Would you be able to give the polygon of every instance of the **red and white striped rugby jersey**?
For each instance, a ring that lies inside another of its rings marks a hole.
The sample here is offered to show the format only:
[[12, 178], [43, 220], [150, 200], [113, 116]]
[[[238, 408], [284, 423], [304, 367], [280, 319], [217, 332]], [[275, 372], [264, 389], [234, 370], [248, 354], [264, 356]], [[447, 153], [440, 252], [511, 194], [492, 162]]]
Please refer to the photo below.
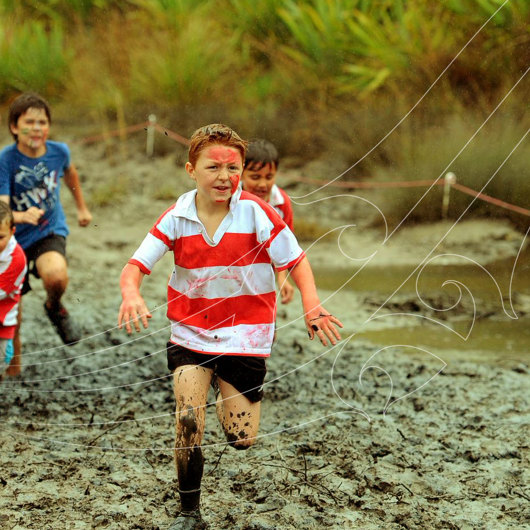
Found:
[[173, 250], [175, 267], [168, 284], [168, 318], [172, 321], [170, 341], [200, 353], [260, 356], [269, 356], [273, 338], [276, 309], [276, 300], [274, 267], [278, 270], [291, 268], [306, 256], [292, 233], [272, 207], [252, 195], [239, 189], [232, 196], [228, 213], [211, 240], [198, 217], [195, 204], [196, 190], [183, 194], [157, 221], [129, 262], [138, 266], [144, 274], [149, 274], [157, 261], [169, 250]]
[[19, 302], [21, 297], [21, 290], [27, 269], [25, 252], [12, 235], [6, 247], [0, 254], [0, 338], [9, 339], [14, 337], [15, 330], [17, 319]]
[[280, 216], [291, 230], [294, 231], [293, 226], [293, 212], [292, 208], [291, 201], [287, 193], [281, 188], [275, 184], [273, 184], [269, 200], [269, 204], [277, 211]]

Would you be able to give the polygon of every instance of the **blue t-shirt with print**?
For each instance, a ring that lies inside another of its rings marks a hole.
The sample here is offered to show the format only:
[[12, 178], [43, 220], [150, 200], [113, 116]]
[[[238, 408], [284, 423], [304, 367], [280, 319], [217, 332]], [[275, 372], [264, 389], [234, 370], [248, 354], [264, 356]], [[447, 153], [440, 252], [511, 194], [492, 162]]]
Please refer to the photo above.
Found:
[[22, 248], [26, 249], [36, 242], [51, 234], [61, 235], [66, 237], [69, 233], [63, 209], [60, 200], [60, 179], [64, 174], [64, 170], [70, 166], [70, 152], [67, 144], [51, 141], [46, 141], [46, 152], [42, 157], [32, 158], [27, 156], [20, 152], [15, 144], [4, 148], [0, 153], [0, 195], [10, 195], [10, 205], [13, 211], [24, 211], [33, 206], [37, 207], [45, 211], [37, 226], [25, 223], [17, 224], [16, 229], [16, 237]]

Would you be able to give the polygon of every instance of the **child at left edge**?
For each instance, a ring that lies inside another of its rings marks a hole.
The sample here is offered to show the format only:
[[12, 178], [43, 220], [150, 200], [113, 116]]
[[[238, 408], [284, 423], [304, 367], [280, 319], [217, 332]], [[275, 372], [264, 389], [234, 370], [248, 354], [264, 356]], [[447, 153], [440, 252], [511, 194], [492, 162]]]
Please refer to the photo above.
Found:
[[27, 269], [25, 253], [14, 237], [15, 229], [13, 214], [8, 205], [0, 200], [0, 381], [7, 370], [14, 355], [13, 342], [17, 321], [18, 307], [21, 295], [21, 291]]
[[118, 327], [125, 326], [128, 333], [147, 326], [151, 315], [140, 292], [143, 279], [168, 250], [173, 250], [175, 267], [168, 284], [168, 317], [171, 322], [171, 337], [167, 347], [168, 369], [172, 372], [176, 407], [175, 461], [177, 470], [181, 510], [171, 529], [197, 529], [206, 527], [199, 508], [204, 461], [201, 448], [208, 391], [211, 384], [218, 386], [222, 399], [216, 399], [217, 414], [229, 444], [237, 449], [247, 449], [255, 442], [259, 426], [263, 382], [266, 372], [265, 359], [269, 357], [274, 334], [276, 303], [274, 268], [290, 268], [291, 276], [301, 293], [305, 322], [310, 339], [317, 337], [324, 346], [341, 338], [334, 325], [342, 327], [342, 323], [321, 306], [309, 263], [291, 231], [271, 206], [238, 187], [247, 145], [231, 128], [221, 124], [212, 124], [199, 129], [192, 134], [186, 171], [197, 188], [183, 195], [162, 214], [123, 270], [120, 279], [122, 299], [118, 317]]
[[[77, 170], [71, 160], [69, 147], [64, 143], [48, 140], [51, 122], [51, 110], [46, 100], [36, 93], [26, 92], [17, 97], [9, 106], [8, 129], [16, 142], [0, 151], [0, 199], [11, 206], [17, 230], [17, 240], [24, 250], [28, 263], [28, 271], [22, 290], [22, 296], [30, 291], [29, 273], [42, 280], [47, 295], [44, 305], [45, 312], [64, 343], [71, 346], [80, 340], [80, 330], [61, 301], [68, 284], [68, 271], [66, 255], [66, 237], [69, 232], [60, 198], [61, 179], [65, 182], [75, 201], [79, 226], [87, 227], [90, 223], [92, 216], [85, 203]], [[21, 371], [21, 352], [20, 329], [22, 314], [22, 304], [21, 300], [14, 340], [15, 354], [7, 375], [18, 375]]]

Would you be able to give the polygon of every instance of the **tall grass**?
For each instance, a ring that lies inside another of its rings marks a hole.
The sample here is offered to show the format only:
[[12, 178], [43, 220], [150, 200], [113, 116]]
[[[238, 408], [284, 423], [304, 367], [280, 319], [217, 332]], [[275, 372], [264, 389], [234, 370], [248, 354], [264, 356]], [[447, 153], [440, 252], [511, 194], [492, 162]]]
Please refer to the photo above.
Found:
[[[447, 171], [455, 172], [457, 182], [472, 189], [528, 209], [530, 193], [530, 182], [526, 177], [526, 166], [530, 156], [530, 145], [528, 141], [522, 142], [516, 150], [510, 153], [523, 137], [530, 123], [518, 121], [514, 108], [504, 109], [479, 131], [484, 122], [484, 116], [469, 112], [464, 116], [453, 114], [443, 125], [395, 137], [395, 152], [402, 146], [394, 166], [380, 167], [375, 172], [379, 180], [434, 180], [444, 176]], [[437, 220], [441, 218], [441, 186], [436, 186], [422, 198], [427, 188], [387, 190], [381, 194], [383, 211], [388, 214], [390, 222], [394, 224], [407, 216], [414, 221]], [[467, 216], [474, 215], [509, 218], [520, 228], [527, 228], [530, 220], [521, 214], [500, 208], [456, 190], [452, 190], [448, 217], [456, 219], [469, 207]]]
[[[130, 89], [132, 98], [137, 101], [153, 100], [163, 102], [177, 102], [181, 105], [201, 104], [212, 99], [222, 104], [228, 95], [238, 93], [240, 69], [233, 41], [212, 21], [193, 14], [188, 14], [186, 18], [182, 18], [177, 31], [170, 29], [153, 34], [142, 49], [136, 48], [131, 53]], [[158, 53], [162, 48], [165, 53]]]
[[12, 92], [23, 91], [29, 88], [52, 96], [60, 94], [67, 85], [69, 66], [72, 54], [64, 45], [64, 36], [61, 26], [54, 27], [49, 30], [45, 29], [44, 24], [38, 21], [32, 20], [21, 26], [9, 26], [4, 19], [0, 24], [0, 98], [4, 98]]
[[[439, 3], [420, 0], [271, 0], [256, 2], [249, 0], [83, 0], [39, 2], [0, 0], [0, 11], [16, 30], [3, 44], [3, 54], [8, 57], [14, 49], [14, 63], [25, 60], [16, 50], [22, 48], [34, 32], [39, 42], [25, 58], [30, 61], [33, 52], [40, 53], [39, 63], [57, 62], [62, 51], [62, 63], [59, 69], [51, 67], [25, 76], [13, 89], [47, 85], [43, 77], [53, 77], [48, 85], [56, 87], [56, 76], [63, 77], [74, 68], [74, 61], [101, 63], [103, 73], [108, 72], [108, 56], [112, 51], [119, 67], [127, 63], [138, 67], [119, 72], [123, 97], [132, 103], [153, 97], [139, 76], [142, 70], [166, 87], [157, 91], [156, 98], [163, 98], [164, 103], [178, 104], [197, 96], [197, 85], [190, 77], [197, 77], [199, 86], [204, 86], [205, 70], [210, 70], [209, 91], [225, 97], [225, 74], [227, 65], [238, 64], [237, 74], [252, 80], [238, 96], [238, 103], [260, 102], [271, 97], [290, 104], [319, 100], [325, 106], [337, 99], [369, 97], [376, 92], [404, 96], [425, 88], [435, 78], [478, 27], [502, 4], [501, 0], [445, 0]], [[513, 0], [506, 4], [457, 62], [446, 77], [449, 90], [470, 92], [470, 100], [484, 89], [493, 90], [520, 70], [530, 56], [527, 26], [530, 8], [526, 0]], [[77, 84], [83, 83], [82, 71], [75, 71]], [[92, 85], [90, 69], [87, 84]], [[104, 36], [112, 34], [112, 43]], [[61, 95], [68, 98], [67, 88]], [[92, 38], [91, 47], [85, 45]]]

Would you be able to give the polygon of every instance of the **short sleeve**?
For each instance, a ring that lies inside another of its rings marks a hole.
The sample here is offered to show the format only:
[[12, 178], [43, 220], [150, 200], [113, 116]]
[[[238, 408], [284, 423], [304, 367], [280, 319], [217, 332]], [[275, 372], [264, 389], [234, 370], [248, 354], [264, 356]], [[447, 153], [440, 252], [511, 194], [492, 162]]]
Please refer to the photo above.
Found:
[[24, 252], [18, 244], [14, 251], [9, 264], [7, 268], [0, 273], [0, 299], [3, 299], [20, 289], [26, 273], [26, 258]]
[[176, 237], [176, 218], [170, 213], [173, 208], [173, 206], [161, 215], [143, 241], [132, 257], [128, 262], [138, 266], [143, 273], [150, 274], [154, 266], [164, 255], [169, 250], [173, 250]]
[[268, 247], [268, 251], [273, 265], [278, 271], [291, 268], [304, 258], [305, 254], [299, 245], [294, 235], [288, 227], [284, 225], [284, 228], [279, 232], [273, 238]]
[[71, 163], [71, 155], [70, 150], [67, 144], [63, 143], [60, 143], [61, 147], [63, 151], [65, 158], [63, 169], [64, 170], [68, 169], [70, 167]]

